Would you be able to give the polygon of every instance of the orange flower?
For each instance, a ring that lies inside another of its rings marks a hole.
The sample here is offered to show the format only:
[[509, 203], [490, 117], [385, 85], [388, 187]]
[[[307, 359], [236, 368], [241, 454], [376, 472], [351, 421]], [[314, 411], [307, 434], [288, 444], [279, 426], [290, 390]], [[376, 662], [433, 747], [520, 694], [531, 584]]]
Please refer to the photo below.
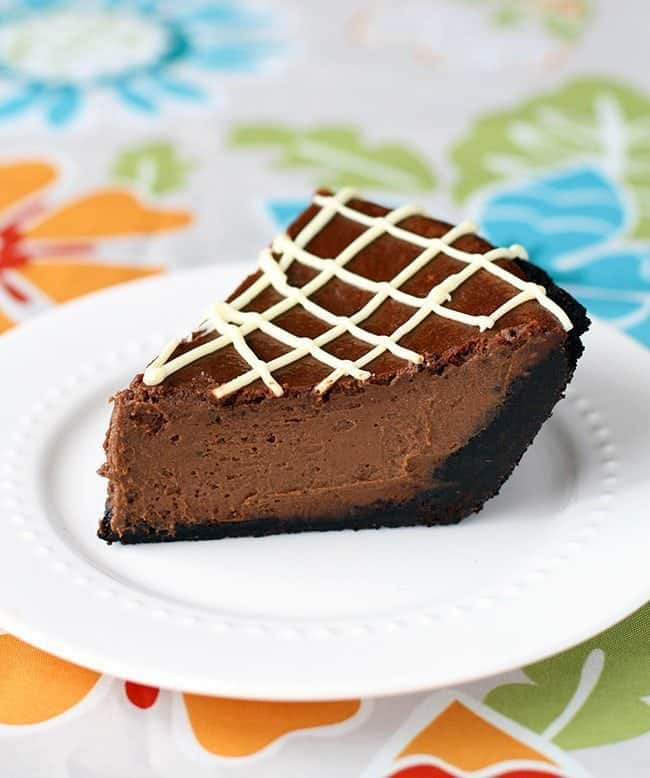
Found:
[[0, 724], [15, 725], [37, 724], [61, 715], [80, 702], [89, 694], [100, 678], [99, 674], [66, 662], [39, 650], [7, 634], [0, 634]]
[[191, 728], [200, 745], [208, 752], [221, 757], [244, 757], [256, 754], [281, 738], [294, 732], [337, 725], [350, 720], [358, 714], [361, 708], [360, 700], [348, 700], [328, 702], [270, 702], [239, 700], [184, 694], [183, 698]]
[[[171, 692], [186, 712], [180, 717], [181, 737], [190, 740], [198, 751], [224, 758], [240, 758], [255, 755], [277, 741], [295, 732], [338, 725], [356, 718], [361, 708], [360, 701], [280, 703], [224, 699]], [[0, 725], [26, 726], [40, 724], [63, 715], [83, 715], [83, 711], [90, 704], [101, 704], [103, 699], [120, 689], [120, 685], [97, 673], [57, 658], [0, 631]], [[152, 708], [154, 716], [159, 689], [125, 681], [121, 690], [128, 700], [146, 716]], [[92, 691], [95, 702], [89, 698]], [[85, 699], [89, 703], [80, 705]]]
[[111, 238], [144, 235], [185, 227], [191, 222], [191, 216], [187, 211], [151, 208], [145, 205], [127, 190], [118, 188], [99, 189], [54, 208], [45, 203], [45, 191], [56, 181], [57, 171], [53, 165], [39, 160], [0, 164], [0, 331], [54, 303], [58, 303], [100, 288], [157, 272], [157, 268], [145, 268], [97, 260], [97, 243]]
[[380, 747], [379, 751], [362, 774], [362, 778], [381, 776], [388, 778], [459, 778], [470, 775], [488, 775], [503, 778], [566, 778], [570, 775], [583, 774], [566, 754], [543, 737], [502, 716], [463, 692], [451, 690], [441, 690], [431, 694], [421, 702]]

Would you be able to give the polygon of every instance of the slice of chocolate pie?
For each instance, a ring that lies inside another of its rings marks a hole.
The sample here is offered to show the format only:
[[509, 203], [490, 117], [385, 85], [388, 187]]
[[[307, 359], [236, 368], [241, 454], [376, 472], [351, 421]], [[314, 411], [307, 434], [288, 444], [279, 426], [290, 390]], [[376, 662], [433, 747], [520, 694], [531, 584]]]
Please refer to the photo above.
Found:
[[589, 327], [584, 308], [526, 259], [523, 247], [493, 248], [467, 222], [455, 227], [428, 217], [412, 205], [391, 210], [357, 198], [352, 191], [320, 191], [304, 213], [260, 255], [259, 267], [227, 301], [211, 307], [197, 332], [168, 346], [127, 389], [117, 393], [105, 445], [107, 461], [100, 472], [109, 479], [107, 508], [98, 533], [105, 540], [125, 543], [195, 539], [316, 530], [453, 523], [479, 509], [504, 483], [563, 393], [582, 350], [580, 335]]

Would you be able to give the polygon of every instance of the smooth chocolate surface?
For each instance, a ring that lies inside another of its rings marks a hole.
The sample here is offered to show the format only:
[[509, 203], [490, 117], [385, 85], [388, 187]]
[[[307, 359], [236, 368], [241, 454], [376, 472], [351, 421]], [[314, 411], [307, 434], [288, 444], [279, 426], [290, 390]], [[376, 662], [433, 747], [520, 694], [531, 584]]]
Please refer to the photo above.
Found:
[[[330, 369], [310, 356], [273, 373], [284, 389], [283, 397], [273, 397], [260, 380], [222, 400], [215, 399], [212, 389], [249, 369], [246, 363], [230, 345], [185, 367], [157, 386], [145, 386], [140, 375], [114, 398], [114, 410], [106, 441], [106, 463], [101, 471], [109, 480], [107, 510], [99, 531], [104, 540], [130, 542], [368, 526], [450, 523], [481, 507], [508, 476], [570, 380], [581, 349], [579, 337], [588, 325], [583, 308], [531, 263], [504, 259], [501, 264], [520, 278], [542, 283], [573, 320], [574, 327], [568, 334], [555, 316], [533, 300], [504, 315], [493, 329], [485, 331], [431, 313], [399, 343], [424, 355], [421, 367], [386, 352], [368, 366], [373, 376], [363, 383], [348, 377], [338, 381], [324, 398], [312, 392]], [[413, 259], [419, 249], [391, 236], [382, 236], [362, 250], [347, 267], [373, 280], [389, 280]], [[491, 313], [518, 290], [482, 269], [453, 293], [450, 306], [470, 314]], [[336, 256], [364, 228], [337, 215], [309, 244], [309, 251], [324, 258]], [[349, 316], [366, 303], [371, 295], [333, 278], [312, 299], [338, 315]], [[461, 267], [460, 261], [440, 255], [403, 286], [404, 291], [420, 296]], [[362, 326], [378, 334], [391, 334], [414, 310], [398, 302], [386, 301]], [[277, 319], [276, 323], [297, 335], [315, 337], [327, 326], [298, 305]], [[268, 361], [287, 348], [259, 330], [246, 338], [258, 357]], [[444, 235], [450, 225], [415, 215], [399, 225], [429, 238]], [[368, 345], [344, 334], [326, 348], [341, 358], [355, 359], [368, 350]], [[302, 286], [317, 272], [295, 261], [288, 269], [290, 284]], [[491, 246], [476, 236], [465, 236], [454, 244], [465, 251], [486, 252]], [[262, 311], [280, 298], [271, 287], [254, 299], [248, 309]], [[350, 205], [370, 215], [384, 215], [387, 209], [355, 199]], [[289, 228], [293, 237], [313, 217], [318, 207], [312, 206]], [[179, 347], [179, 352], [214, 334], [199, 334]], [[251, 284], [257, 276], [247, 278], [237, 292]]]
[[[479, 333], [476, 328], [431, 313], [417, 328], [400, 339], [400, 345], [423, 354], [428, 366], [444, 365], [453, 354], [472, 344]], [[376, 281], [388, 281], [413, 260], [422, 249], [387, 234], [369, 244], [346, 265], [346, 269]], [[188, 366], [166, 379], [165, 385], [211, 389], [247, 371], [249, 366], [231, 345]], [[518, 292], [517, 288], [482, 269], [453, 292], [449, 307], [473, 315], [490, 313]], [[307, 246], [310, 252], [322, 258], [334, 258], [367, 228], [337, 214]], [[373, 295], [334, 278], [310, 298], [336, 315], [351, 316], [367, 302]], [[331, 370], [310, 356], [277, 371], [273, 374], [287, 393], [311, 391]], [[400, 288], [409, 294], [423, 296], [444, 279], [466, 267], [462, 262], [441, 253]], [[486, 338], [497, 337], [502, 330], [535, 321], [549, 331], [562, 328], [556, 317], [533, 300], [516, 308], [499, 320], [498, 326], [484, 334]], [[364, 329], [377, 334], [391, 334], [414, 313], [413, 308], [388, 299], [363, 324]], [[273, 322], [294, 334], [314, 338], [328, 329], [328, 325], [298, 305]], [[413, 365], [386, 352], [366, 367], [373, 373], [370, 383], [384, 383], [405, 372], [413, 372]], [[400, 222], [398, 226], [428, 238], [442, 237], [453, 225], [422, 216], [412, 216]], [[267, 362], [289, 350], [270, 335], [255, 330], [246, 339], [257, 356]], [[325, 350], [342, 359], [355, 359], [369, 351], [368, 345], [346, 333], [326, 346]], [[302, 288], [319, 271], [294, 261], [287, 270], [288, 283]], [[465, 235], [451, 245], [464, 251], [482, 253], [494, 247], [476, 235]], [[263, 311], [283, 298], [272, 288], [268, 288], [243, 310]], [[390, 212], [388, 208], [354, 198], [349, 206], [371, 216], [382, 216]], [[319, 212], [319, 206], [311, 205], [287, 230], [292, 239]], [[268, 394], [263, 384], [258, 382], [235, 395], [231, 401], [242, 403]], [[519, 260], [499, 260], [499, 264], [523, 280], [527, 273]], [[217, 336], [213, 333], [200, 335], [179, 346], [178, 353]], [[259, 271], [247, 277], [229, 299], [233, 299], [259, 277]], [[333, 392], [344, 391], [355, 379], [343, 378], [333, 388]]]

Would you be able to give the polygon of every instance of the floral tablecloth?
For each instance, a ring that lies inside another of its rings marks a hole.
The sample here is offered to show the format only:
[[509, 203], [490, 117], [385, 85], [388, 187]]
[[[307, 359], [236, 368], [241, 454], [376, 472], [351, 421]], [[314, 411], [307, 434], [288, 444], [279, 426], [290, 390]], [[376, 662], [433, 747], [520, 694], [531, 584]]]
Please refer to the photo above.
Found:
[[[518, 242], [594, 312], [650, 346], [650, 77], [647, 42], [650, 13], [644, 0], [335, 0], [325, 3], [206, 0], [2, 0], [0, 12], [0, 332], [83, 293], [162, 271], [229, 259], [251, 264], [260, 248], [305, 205], [313, 186], [351, 184], [388, 203], [416, 200], [450, 221], [469, 215], [496, 244]], [[650, 775], [650, 606], [604, 634], [554, 658], [461, 688], [389, 699], [290, 704], [235, 701], [162, 691], [75, 667], [0, 632], [0, 776], [70, 778], [222, 776], [447, 778], [451, 776], [645, 778]]]

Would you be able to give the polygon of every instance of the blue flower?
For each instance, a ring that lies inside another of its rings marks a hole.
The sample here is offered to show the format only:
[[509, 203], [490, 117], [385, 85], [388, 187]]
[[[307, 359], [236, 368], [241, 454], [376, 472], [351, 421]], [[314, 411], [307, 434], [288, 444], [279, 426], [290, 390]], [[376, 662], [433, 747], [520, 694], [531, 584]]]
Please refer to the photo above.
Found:
[[285, 230], [309, 205], [309, 199], [281, 199], [273, 198], [265, 201], [264, 208], [274, 228], [278, 230]]
[[[621, 235], [629, 219], [626, 204], [619, 187], [601, 171], [591, 166], [567, 168], [499, 190], [484, 201], [479, 217], [483, 232], [489, 240], [497, 245], [520, 243], [527, 247], [532, 260], [549, 271], [555, 279], [585, 304], [591, 313], [612, 323], [650, 346], [650, 243], [627, 240]], [[264, 203], [264, 211], [276, 229], [284, 229], [308, 206], [309, 200], [297, 198], [269, 198]]]
[[620, 187], [596, 166], [584, 165], [551, 172], [521, 183], [504, 187], [486, 199], [481, 209], [479, 220], [488, 239], [499, 245], [520, 243], [527, 247], [532, 260], [547, 269], [555, 279], [584, 303], [592, 314], [608, 320], [650, 346], [650, 244], [626, 239], [623, 234], [630, 220], [627, 204]]
[[0, 24], [0, 119], [13, 117], [33, 109], [41, 110], [51, 125], [63, 125], [77, 114], [89, 94], [110, 93], [129, 109], [145, 114], [156, 112], [165, 99], [200, 101], [214, 91], [215, 78], [201, 78], [204, 73], [238, 73], [254, 71], [279, 54], [279, 46], [271, 35], [273, 18], [266, 13], [254, 12], [234, 0], [10, 0], [4, 4]]
[[534, 262], [552, 270], [556, 258], [593, 247], [621, 232], [626, 222], [625, 204], [616, 184], [595, 167], [583, 166], [555, 171], [538, 178], [501, 190], [489, 198], [483, 209], [480, 219], [487, 236], [494, 244], [507, 245], [517, 241], [525, 246]]
[[622, 242], [601, 248], [582, 258], [567, 258], [565, 262], [558, 262], [558, 269], [553, 273], [562, 284], [585, 304], [591, 313], [609, 321], [650, 346], [650, 243], [629, 243]]

